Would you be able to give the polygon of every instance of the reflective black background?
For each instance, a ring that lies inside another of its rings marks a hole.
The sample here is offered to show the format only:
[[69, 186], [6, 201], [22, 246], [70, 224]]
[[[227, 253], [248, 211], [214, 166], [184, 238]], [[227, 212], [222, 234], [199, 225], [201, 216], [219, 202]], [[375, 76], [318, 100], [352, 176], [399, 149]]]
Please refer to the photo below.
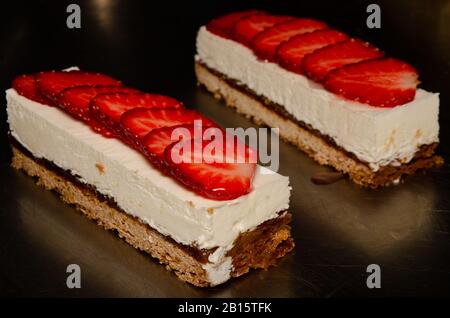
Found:
[[[450, 296], [450, 171], [448, 163], [441, 169], [409, 178], [402, 186], [374, 191], [361, 189], [347, 181], [321, 187], [311, 184], [309, 179], [315, 172], [327, 169], [315, 164], [294, 148], [281, 144], [281, 173], [290, 176], [293, 187], [292, 205], [294, 234], [297, 245], [296, 251], [275, 268], [267, 272], [258, 271], [217, 288], [199, 289], [182, 283], [152, 260], [64, 205], [55, 195], [35, 186], [32, 179], [9, 168], [10, 153], [7, 141], [6, 115], [4, 106], [1, 111], [0, 191], [0, 294], [12, 296], [193, 296], [197, 297], [258, 296], [290, 297], [389, 296]], [[367, 1], [139, 1], [10, 1], [0, 5], [0, 85], [2, 90], [7, 89], [14, 75], [77, 65], [84, 69], [108, 73], [139, 89], [171, 95], [198, 109], [227, 127], [248, 127], [253, 125], [196, 86], [193, 70], [196, 30], [211, 18], [229, 11], [251, 8], [266, 9], [273, 12], [322, 19], [334, 27], [370, 41], [391, 55], [408, 61], [419, 69], [423, 89], [441, 92], [441, 144], [438, 152], [449, 160], [450, 1], [378, 1], [382, 9], [382, 29], [368, 30], [365, 22]], [[82, 288], [77, 290], [65, 288], [66, 266], [71, 263], [80, 264], [82, 271]], [[380, 264], [382, 271], [382, 287], [378, 291], [366, 288], [366, 266], [372, 263]], [[66, 5], [71, 2], [80, 4], [82, 12], [82, 28], [70, 30], [66, 26]]]

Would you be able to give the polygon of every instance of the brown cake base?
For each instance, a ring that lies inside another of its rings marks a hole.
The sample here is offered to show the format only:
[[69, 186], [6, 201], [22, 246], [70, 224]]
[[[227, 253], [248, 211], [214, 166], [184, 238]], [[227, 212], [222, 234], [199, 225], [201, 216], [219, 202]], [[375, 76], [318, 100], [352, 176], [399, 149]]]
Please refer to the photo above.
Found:
[[[92, 187], [82, 184], [74, 177], [45, 159], [36, 159], [18, 143], [13, 140], [13, 152], [12, 167], [25, 171], [29, 175], [37, 178], [37, 183], [47, 189], [56, 191], [65, 202], [73, 205], [85, 215], [107, 229], [116, 231], [118, 235], [135, 248], [146, 252], [175, 273], [179, 279], [200, 287], [212, 286], [202, 265], [208, 262], [208, 257], [215, 249], [205, 250], [199, 249], [194, 246], [186, 246], [176, 242], [121, 210], [112, 200], [101, 195]], [[281, 213], [277, 218], [264, 222], [255, 229], [241, 234], [235, 241], [234, 246], [228, 253], [232, 260], [233, 268], [230, 277], [236, 277], [246, 273], [252, 268], [259, 268], [266, 269], [270, 266], [276, 264], [277, 260], [293, 249], [294, 245], [289, 224], [292, 216], [286, 211]]]
[[433, 156], [437, 143], [426, 145], [421, 148], [410, 162], [397, 166], [384, 166], [374, 173], [367, 164], [359, 160], [355, 156], [336, 145], [331, 139], [303, 123], [292, 118], [281, 105], [275, 104], [255, 94], [250, 90], [214, 70], [210, 69], [198, 61], [195, 65], [195, 72], [199, 83], [203, 85], [218, 99], [223, 98], [227, 106], [234, 108], [240, 113], [251, 119], [256, 123], [278, 128], [281, 137], [299, 148], [320, 164], [330, 166], [339, 171], [348, 175], [351, 180], [360, 185], [373, 188], [390, 185], [400, 181], [401, 176], [412, 174], [419, 170], [442, 165], [443, 159], [438, 156]]

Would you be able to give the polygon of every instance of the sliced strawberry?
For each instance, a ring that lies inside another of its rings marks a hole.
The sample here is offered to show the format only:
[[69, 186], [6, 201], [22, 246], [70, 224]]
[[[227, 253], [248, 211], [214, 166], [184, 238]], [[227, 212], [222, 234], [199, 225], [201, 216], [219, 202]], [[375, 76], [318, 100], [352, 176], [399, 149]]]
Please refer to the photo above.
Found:
[[187, 139], [202, 138], [204, 127], [192, 124], [183, 124], [185, 125], [180, 125], [158, 128], [152, 130], [142, 138], [142, 142], [141, 143], [143, 152], [150, 161], [157, 167], [163, 171], [167, 171], [167, 162], [165, 161], [164, 152], [166, 148], [176, 141]]
[[191, 124], [195, 121], [203, 126], [210, 126], [215, 125], [215, 123], [199, 113], [193, 110], [170, 108], [172, 109], [159, 109], [139, 108], [135, 108], [124, 113], [120, 119], [122, 134], [126, 141], [139, 147], [141, 138], [143, 137], [153, 129], [158, 128], [183, 124]]
[[376, 48], [365, 42], [355, 39], [351, 39], [346, 41], [342, 42], [319, 49], [304, 57], [303, 62], [303, 67], [306, 74], [315, 81], [322, 81], [329, 71], [350, 64], [372, 59], [382, 57], [383, 53]]
[[263, 13], [262, 11], [252, 10], [243, 11], [231, 13], [214, 19], [209, 22], [206, 26], [207, 30], [217, 35], [221, 36], [225, 38], [231, 38], [232, 34], [232, 30], [237, 21], [241, 19], [252, 15], [257, 14]]
[[42, 95], [51, 100], [56, 101], [58, 94], [65, 88], [83, 85], [87, 85], [91, 86], [96, 85], [121, 85], [121, 82], [108, 76], [103, 74], [81, 71], [51, 71], [49, 72], [42, 72], [37, 75], [37, 82], [38, 88]]
[[320, 30], [305, 34], [296, 35], [280, 45], [277, 50], [277, 61], [283, 68], [301, 74], [303, 73], [302, 63], [304, 57], [318, 49], [344, 41], [348, 39], [347, 35], [339, 31], [330, 29]]
[[256, 169], [255, 154], [254, 150], [237, 141], [236, 137], [229, 138], [221, 137], [216, 137], [213, 142], [201, 139], [182, 140], [167, 147], [164, 153], [165, 159], [169, 166], [172, 175], [180, 182], [190, 189], [207, 198], [218, 200], [229, 200], [237, 198], [250, 192], [252, 187], [252, 182]]
[[417, 85], [419, 84], [417, 71], [410, 65], [402, 61], [391, 58], [383, 58], [350, 65], [337, 69], [329, 73], [326, 78], [324, 84], [327, 89], [346, 98], [356, 101], [374, 106], [383, 107], [392, 107], [404, 104], [414, 99]]
[[254, 37], [259, 33], [267, 28], [271, 27], [276, 24], [282, 22], [292, 19], [292, 17], [284, 16], [277, 16], [265, 14], [256, 14], [241, 19], [234, 25], [232, 33], [233, 33], [232, 38], [237, 41], [245, 45], [249, 46]]
[[90, 118], [89, 121], [89, 125], [91, 129], [107, 138], [111, 138], [115, 137], [115, 133], [109, 129], [107, 128], [100, 122], [96, 119], [94, 118]]
[[302, 19], [292, 19], [275, 25], [266, 29], [255, 36], [252, 41], [251, 46], [256, 55], [261, 59], [265, 60], [274, 61], [275, 59], [277, 47], [283, 42], [289, 39], [293, 36], [327, 28], [327, 25], [323, 22], [311, 19]]
[[18, 94], [23, 96], [27, 98], [42, 104], [49, 105], [53, 105], [53, 102], [41, 95], [37, 88], [36, 78], [36, 74], [27, 74], [25, 75], [21, 75], [15, 78], [12, 83], [12, 87], [18, 92]]
[[127, 111], [134, 108], [179, 108], [184, 107], [182, 103], [173, 98], [157, 94], [141, 93], [106, 93], [97, 95], [90, 103], [90, 115], [108, 129], [114, 132], [120, 132], [120, 117]]
[[[142, 143], [143, 151], [148, 158], [159, 167], [165, 162], [164, 155], [164, 150], [169, 146], [175, 142], [179, 140], [188, 139], [194, 139], [195, 128], [194, 124], [186, 124], [184, 125], [180, 125], [158, 128], [152, 130], [142, 138]], [[198, 125], [200, 132], [203, 130]], [[198, 138], [201, 138], [201, 134]]]
[[104, 93], [138, 93], [139, 91], [135, 89], [122, 86], [85, 86], [79, 86], [66, 88], [62, 92], [58, 94], [57, 98], [58, 106], [62, 108], [69, 113], [81, 119], [86, 122], [90, 121], [91, 117], [89, 113], [89, 105], [91, 100], [99, 94]]

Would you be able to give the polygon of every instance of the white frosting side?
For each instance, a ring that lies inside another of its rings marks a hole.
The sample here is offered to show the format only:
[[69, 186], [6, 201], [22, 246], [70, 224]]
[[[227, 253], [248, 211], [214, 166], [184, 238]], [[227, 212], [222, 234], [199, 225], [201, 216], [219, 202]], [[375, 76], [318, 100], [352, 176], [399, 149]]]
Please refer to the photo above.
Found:
[[249, 194], [233, 200], [225, 201], [215, 201], [201, 197], [181, 186], [174, 180], [161, 174], [141, 154], [115, 139], [108, 139], [94, 132], [83, 123], [74, 119], [57, 108], [42, 105], [17, 94], [15, 90], [10, 89], [6, 91], [8, 120], [12, 136], [36, 157], [48, 159], [60, 167], [79, 177], [80, 181], [95, 186], [100, 193], [114, 198], [119, 207], [128, 213], [138, 218], [163, 234], [169, 236], [179, 243], [190, 245], [194, 244], [200, 248], [209, 248], [218, 247], [219, 253], [214, 253], [210, 260], [211, 264], [204, 266], [210, 277], [216, 284], [228, 279], [232, 261], [224, 255], [232, 246], [233, 242], [240, 233], [254, 228], [266, 220], [276, 217], [278, 212], [288, 208], [290, 192], [289, 179], [259, 166], [253, 182], [254, 189]]
[[325, 90], [322, 86], [301, 75], [286, 70], [273, 63], [258, 60], [251, 50], [241, 44], [212, 34], [204, 27], [200, 27], [197, 38], [197, 54], [196, 59], [210, 67], [245, 85], [257, 94], [265, 97], [282, 106], [297, 119], [306, 123], [333, 139], [338, 145], [357, 156], [361, 160], [368, 163], [373, 170], [378, 170], [380, 166], [410, 161], [420, 146], [438, 141], [439, 126], [438, 122], [439, 104], [439, 95], [418, 89], [415, 99], [409, 103], [393, 108], [378, 108], [346, 100]]
[[206, 271], [208, 274], [208, 278], [211, 285], [212, 286], [218, 285], [226, 281], [231, 277], [230, 275], [233, 268], [232, 262], [232, 258], [230, 257], [225, 257], [222, 262], [214, 263], [208, 263], [204, 265], [203, 266], [203, 267]]

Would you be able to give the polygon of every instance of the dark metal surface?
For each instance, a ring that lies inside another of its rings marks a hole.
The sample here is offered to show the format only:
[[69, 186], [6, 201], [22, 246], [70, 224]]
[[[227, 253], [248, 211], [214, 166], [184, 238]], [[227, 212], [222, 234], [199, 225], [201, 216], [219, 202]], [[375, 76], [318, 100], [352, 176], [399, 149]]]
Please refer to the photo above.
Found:
[[[297, 247], [279, 266], [268, 271], [257, 271], [217, 288], [199, 289], [181, 282], [145, 254], [138, 252], [111, 233], [103, 230], [60, 201], [56, 195], [36, 186], [31, 178], [9, 167], [10, 156], [6, 137], [5, 112], [3, 108], [1, 115], [0, 218], [0, 294], [14, 296], [132, 296], [227, 297], [266, 296], [283, 297], [316, 296], [324, 297], [358, 295], [367, 296], [450, 295], [450, 171], [448, 163], [442, 168], [408, 178], [402, 185], [377, 191], [362, 189], [345, 180], [324, 187], [315, 185], [309, 180], [315, 173], [326, 170], [292, 147], [282, 143], [280, 147], [281, 162], [280, 173], [289, 175], [293, 189], [291, 209], [294, 214], [293, 231]], [[253, 125], [214, 99], [202, 89], [196, 87], [193, 71], [194, 40], [197, 28], [211, 17], [227, 11], [255, 6], [293, 15], [318, 17], [351, 34], [371, 41], [392, 55], [408, 60], [419, 69], [424, 89], [441, 92], [441, 144], [437, 152], [450, 161], [449, 145], [450, 7], [450, 1], [380, 1], [382, 12], [382, 30], [370, 30], [365, 27], [367, 2], [345, 0], [345, 4], [328, 1], [257, 1], [242, 1], [174, 2], [155, 4], [150, 1], [80, 1], [82, 11], [82, 30], [68, 30], [65, 25], [67, 3], [61, 1], [2, 4], [1, 67], [1, 86], [6, 89], [14, 75], [46, 69], [56, 69], [74, 65], [111, 74], [140, 89], [160, 92], [176, 97], [228, 127], [248, 127]], [[82, 271], [82, 289], [66, 288], [66, 266], [71, 263], [79, 264]], [[371, 290], [366, 287], [366, 266], [372, 263], [381, 265], [381, 289]]]

